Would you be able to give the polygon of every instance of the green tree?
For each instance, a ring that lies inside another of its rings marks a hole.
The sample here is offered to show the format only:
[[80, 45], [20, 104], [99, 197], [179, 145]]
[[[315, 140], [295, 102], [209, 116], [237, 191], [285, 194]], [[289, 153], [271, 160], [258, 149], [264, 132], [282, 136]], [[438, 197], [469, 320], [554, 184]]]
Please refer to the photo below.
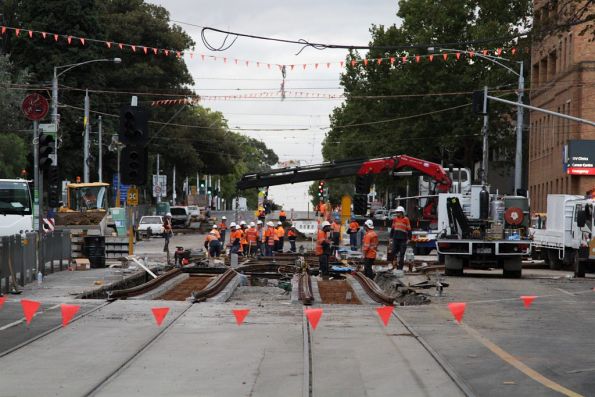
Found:
[[[323, 144], [323, 157], [328, 161], [336, 159], [387, 156], [399, 154], [406, 154], [436, 162], [470, 167], [481, 158], [481, 119], [470, 110], [471, 92], [487, 85], [493, 89], [513, 89], [516, 85], [516, 77], [504, 69], [477, 58], [470, 59], [463, 54], [462, 60], [456, 61], [453, 55], [445, 62], [439, 52], [431, 63], [426, 58], [417, 64], [413, 54], [428, 54], [428, 47], [419, 47], [417, 43], [447, 43], [484, 42], [476, 48], [522, 46], [517, 39], [485, 42], [493, 38], [513, 36], [528, 27], [531, 13], [531, 0], [455, 0], [444, 2], [428, 0], [400, 0], [397, 16], [403, 20], [402, 26], [372, 26], [370, 45], [374, 47], [364, 56], [369, 59], [407, 56], [407, 63], [369, 62], [366, 67], [360, 62], [353, 68], [349, 61], [360, 56], [356, 53], [351, 54], [341, 81], [347, 98], [344, 104], [334, 110], [331, 119], [331, 128]], [[510, 123], [514, 116], [514, 110], [504, 105], [490, 102], [490, 145], [504, 161], [496, 165], [508, 165], [514, 154], [514, 126]], [[387, 52], [381, 48], [389, 46], [416, 46], [408, 51]], [[387, 178], [380, 178], [380, 190], [386, 190], [390, 183]], [[517, 53], [516, 61], [525, 60], [528, 55]], [[461, 93], [450, 95], [441, 93]]]

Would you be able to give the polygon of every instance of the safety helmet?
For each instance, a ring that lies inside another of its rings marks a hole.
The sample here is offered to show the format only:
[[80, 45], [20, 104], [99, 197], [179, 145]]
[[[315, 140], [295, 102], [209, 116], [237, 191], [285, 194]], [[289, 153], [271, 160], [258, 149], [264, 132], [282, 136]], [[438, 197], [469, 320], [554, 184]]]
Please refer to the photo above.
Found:
[[330, 227], [330, 223], [327, 221], [323, 221], [325, 222], [322, 222], [321, 226], [322, 228], [326, 227]]
[[169, 211], [168, 214], [167, 212], [165, 216], [168, 217], [172, 217], [172, 215]]
[[237, 225], [235, 222], [233, 222], [230, 224], [230, 228], [234, 228], [238, 226]]
[[257, 225], [261, 225], [264, 223], [260, 220], [258, 220], [257, 223]]
[[216, 235], [215, 231], [212, 231], [208, 233], [211, 235]]
[[221, 216], [223, 217], [220, 219], [225, 220], [227, 219], [226, 216]]
[[274, 225], [272, 221], [268, 221], [270, 222], [267, 222], [267, 226], [274, 227]]
[[218, 227], [216, 224], [212, 226], [212, 229], [217, 229]]
[[396, 212], [400, 212], [405, 213], [405, 209], [401, 206], [398, 206], [396, 210]]
[[252, 228], [256, 226], [254, 222], [250, 222], [249, 226]]
[[242, 220], [240, 223], [240, 226], [242, 226], [246, 225], [246, 222]]
[[365, 226], [370, 229], [374, 229], [374, 225], [372, 220], [370, 219], [369, 219], [365, 221]]
[[282, 224], [283, 223], [279, 221], [278, 223], [277, 221], [277, 226], [281, 226]]

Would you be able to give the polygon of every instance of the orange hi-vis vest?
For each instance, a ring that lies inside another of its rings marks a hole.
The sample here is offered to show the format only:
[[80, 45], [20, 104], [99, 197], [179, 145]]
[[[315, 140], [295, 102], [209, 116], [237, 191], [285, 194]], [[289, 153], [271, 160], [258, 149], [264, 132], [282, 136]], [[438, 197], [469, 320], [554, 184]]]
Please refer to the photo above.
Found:
[[280, 217], [286, 217], [286, 212], [282, 210], [279, 214]]
[[266, 240], [267, 238], [267, 245], [272, 246], [274, 246], [276, 241], [278, 240], [278, 237], [274, 228], [268, 226], [264, 234]]
[[331, 226], [332, 230], [336, 233], [340, 233], [341, 229], [341, 224], [337, 222], [333, 222]]
[[253, 247], [256, 243], [258, 238], [258, 231], [254, 228], [249, 228], [246, 232], [246, 238], [249, 244], [250, 242]]
[[285, 231], [283, 227], [279, 226], [276, 230], [277, 237], [280, 238], [284, 237], [285, 235]]
[[406, 217], [398, 218], [400, 217], [395, 217], [392, 222], [392, 229], [399, 232], [408, 233], [411, 229], [410, 220]]
[[356, 233], [359, 229], [359, 224], [357, 222], [353, 221], [352, 221], [349, 226], [350, 230], [352, 233]]
[[219, 229], [223, 231], [227, 230], [227, 226], [226, 223], [221, 222], [218, 226]]
[[242, 240], [243, 234], [241, 230], [237, 229], [231, 233], [230, 237], [230, 241], [232, 244], [233, 246], [233, 242], [237, 239], [241, 240], [240, 241], [240, 248], [242, 245]]
[[245, 230], [240, 229], [241, 235], [241, 242], [242, 246], [247, 245], [246, 233]]
[[327, 242], [326, 243], [330, 244], [330, 242], [328, 239], [327, 233], [322, 230], [318, 230], [316, 245], [315, 252], [316, 255], [322, 255], [324, 251], [323, 250], [323, 243]]
[[378, 235], [372, 230], [368, 230], [364, 236], [363, 241], [363, 248], [362, 248], [365, 258], [371, 259], [375, 259], [377, 255], [377, 249], [379, 242]]
[[297, 233], [293, 230], [295, 229], [289, 229], [288, 233], [287, 231], [287, 235], [290, 239], [290, 237], [296, 237], [297, 235]]
[[221, 237], [221, 236], [218, 230], [217, 229], [213, 229], [212, 228], [211, 233], [214, 233], [217, 239], [220, 239]]

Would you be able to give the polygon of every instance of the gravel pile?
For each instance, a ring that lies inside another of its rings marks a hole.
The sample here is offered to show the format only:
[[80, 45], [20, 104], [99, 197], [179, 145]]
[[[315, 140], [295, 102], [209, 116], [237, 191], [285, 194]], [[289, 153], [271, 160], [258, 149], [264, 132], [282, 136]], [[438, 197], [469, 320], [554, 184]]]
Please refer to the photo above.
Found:
[[278, 287], [248, 286], [238, 286], [229, 300], [230, 301], [281, 301], [290, 299], [290, 294]]

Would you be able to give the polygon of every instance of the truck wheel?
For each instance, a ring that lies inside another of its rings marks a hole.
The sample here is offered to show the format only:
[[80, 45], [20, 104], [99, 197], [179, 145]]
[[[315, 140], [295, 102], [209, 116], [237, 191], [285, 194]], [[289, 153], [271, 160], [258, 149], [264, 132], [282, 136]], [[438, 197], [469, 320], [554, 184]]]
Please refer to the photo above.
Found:
[[463, 260], [459, 258], [455, 257], [451, 255], [445, 255], [445, 276], [463, 276]]
[[562, 268], [562, 264], [563, 262], [558, 258], [558, 254], [557, 250], [549, 249], [547, 252], [547, 262], [551, 270], [559, 270]]
[[583, 278], [585, 277], [586, 269], [586, 265], [585, 261], [579, 259], [578, 254], [575, 256], [574, 263], [574, 273], [575, 277], [579, 278]]

